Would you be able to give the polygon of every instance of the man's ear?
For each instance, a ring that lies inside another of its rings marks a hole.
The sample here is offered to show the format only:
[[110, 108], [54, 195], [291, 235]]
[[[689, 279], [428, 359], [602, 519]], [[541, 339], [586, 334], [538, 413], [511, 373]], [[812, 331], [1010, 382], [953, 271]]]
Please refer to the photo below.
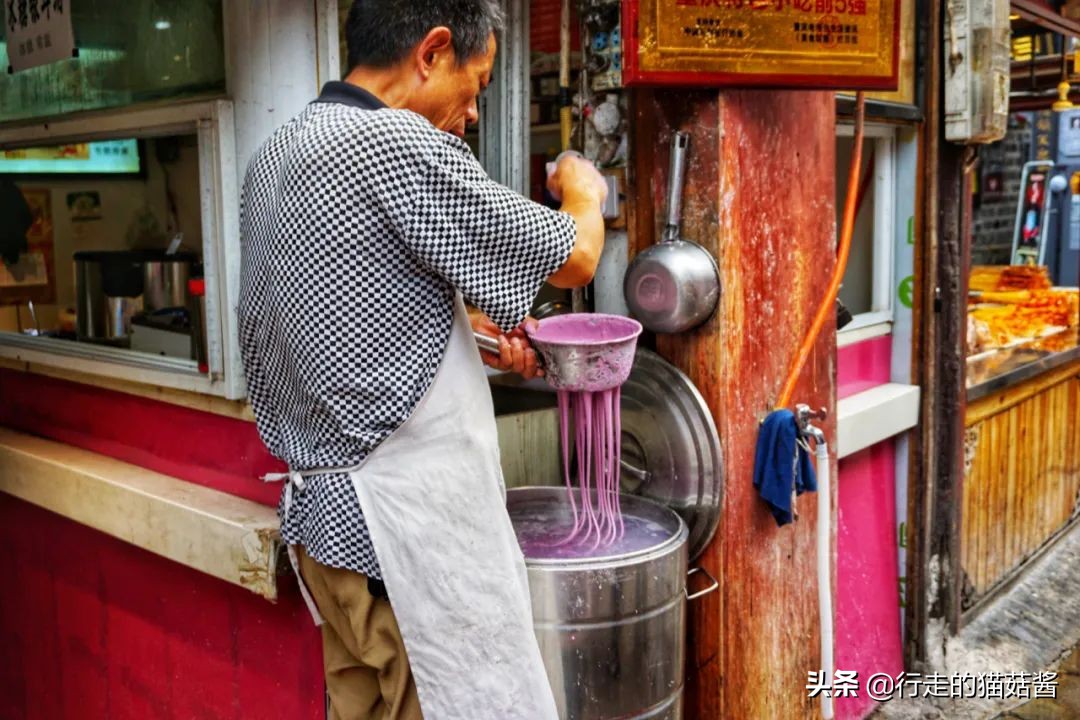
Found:
[[432, 29], [417, 46], [414, 55], [417, 67], [422, 77], [427, 78], [434, 67], [441, 63], [454, 60], [454, 54], [451, 31], [447, 27], [441, 26]]

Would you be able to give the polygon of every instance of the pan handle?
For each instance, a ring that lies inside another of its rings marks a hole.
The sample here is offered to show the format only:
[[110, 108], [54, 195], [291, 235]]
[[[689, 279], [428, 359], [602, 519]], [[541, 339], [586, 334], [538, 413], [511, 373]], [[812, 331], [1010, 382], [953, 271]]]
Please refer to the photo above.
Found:
[[691, 594], [688, 589], [684, 591], [686, 595], [686, 600], [691, 601], [712, 593], [718, 589], [720, 583], [707, 571], [701, 567], [696, 567], [689, 570], [687, 574], [687, 580], [694, 575], [699, 572], [705, 575], [710, 580], [710, 585], [704, 589]]
[[682, 199], [686, 168], [686, 160], [690, 139], [689, 133], [677, 132], [672, 136], [670, 159], [668, 205], [667, 219], [663, 237], [663, 241], [670, 242], [678, 239], [682, 213]]

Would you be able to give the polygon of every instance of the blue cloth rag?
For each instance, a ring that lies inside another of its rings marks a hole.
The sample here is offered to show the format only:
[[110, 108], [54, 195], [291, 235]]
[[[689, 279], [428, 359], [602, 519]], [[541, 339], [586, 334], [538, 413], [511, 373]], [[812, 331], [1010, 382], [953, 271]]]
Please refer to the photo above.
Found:
[[760, 427], [756, 448], [753, 484], [768, 505], [775, 520], [781, 526], [792, 522], [794, 518], [793, 497], [806, 491], [816, 491], [816, 474], [810, 455], [798, 441], [798, 428], [794, 413], [783, 408], [769, 414]]

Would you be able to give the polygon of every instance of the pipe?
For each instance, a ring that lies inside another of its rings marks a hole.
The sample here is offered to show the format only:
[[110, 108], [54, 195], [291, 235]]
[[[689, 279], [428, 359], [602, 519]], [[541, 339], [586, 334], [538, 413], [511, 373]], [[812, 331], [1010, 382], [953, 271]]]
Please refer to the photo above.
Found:
[[559, 111], [561, 150], [566, 150], [570, 148], [572, 129], [572, 120], [570, 96], [570, 57], [571, 31], [570, 27], [571, 13], [570, 0], [562, 0], [560, 11], [560, 44], [559, 67]]
[[[821, 669], [827, 673], [826, 678], [829, 684], [835, 682], [833, 665], [834, 661], [833, 652], [834, 637], [830, 565], [831, 551], [831, 508], [830, 463], [827, 444], [822, 433], [816, 438], [817, 504], [817, 570], [820, 632], [821, 638]], [[822, 716], [824, 720], [830, 720], [834, 717], [833, 710], [833, 700], [830, 692], [822, 692], [821, 697]]]
[[864, 131], [864, 92], [858, 91], [856, 98], [855, 121], [855, 134], [848, 178], [848, 184], [835, 270], [829, 286], [807, 333], [800, 346], [778, 400], [776, 407], [783, 408], [789, 405], [793, 391], [803, 368], [830, 313], [835, 317], [835, 302], [846, 268], [850, 251], [855, 219], [856, 203], [861, 172], [861, 162]]

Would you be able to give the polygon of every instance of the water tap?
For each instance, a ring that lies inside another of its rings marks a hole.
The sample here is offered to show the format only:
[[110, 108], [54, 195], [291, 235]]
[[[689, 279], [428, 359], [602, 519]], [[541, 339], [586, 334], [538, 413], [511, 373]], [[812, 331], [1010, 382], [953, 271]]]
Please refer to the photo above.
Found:
[[802, 437], [813, 439], [816, 443], [820, 444], [825, 442], [825, 436], [822, 430], [816, 426], [811, 424], [812, 420], [824, 421], [827, 417], [827, 409], [823, 407], [816, 411], [811, 410], [809, 406], [805, 404], [797, 404], [795, 410], [796, 419], [799, 432]]

